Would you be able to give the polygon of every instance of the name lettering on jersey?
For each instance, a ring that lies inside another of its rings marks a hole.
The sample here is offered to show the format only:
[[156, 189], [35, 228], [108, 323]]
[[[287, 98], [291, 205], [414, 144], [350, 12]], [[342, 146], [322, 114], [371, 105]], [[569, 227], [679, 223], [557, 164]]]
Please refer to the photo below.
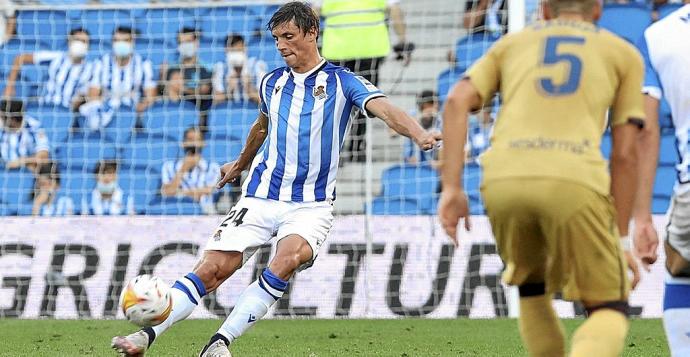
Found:
[[537, 137], [535, 138], [525, 138], [511, 141], [508, 146], [512, 149], [525, 150], [552, 150], [568, 152], [579, 155], [583, 154], [590, 148], [591, 144], [588, 139], [578, 142], [560, 139], [553, 139], [541, 137]]
[[316, 99], [323, 100], [327, 98], [328, 96], [325, 91], [325, 87], [321, 85], [322, 86], [320, 86], [313, 88], [313, 95]]
[[361, 76], [355, 76], [356, 79], [362, 83], [369, 92], [377, 91], [378, 90], [376, 86], [375, 86], [369, 81], [365, 78]]

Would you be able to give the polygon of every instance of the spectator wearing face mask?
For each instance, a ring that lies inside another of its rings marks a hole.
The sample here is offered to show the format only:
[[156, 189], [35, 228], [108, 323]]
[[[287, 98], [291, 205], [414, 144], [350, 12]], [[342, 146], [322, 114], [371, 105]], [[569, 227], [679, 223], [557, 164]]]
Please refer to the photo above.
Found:
[[248, 57], [244, 39], [241, 35], [228, 35], [226, 39], [226, 61], [215, 63], [213, 74], [213, 89], [215, 102], [232, 101], [238, 102], [247, 101], [251, 101], [258, 104], [260, 100], [258, 90], [262, 79], [267, 72], [267, 66], [265, 62], [255, 57]]
[[3, 162], [6, 169], [17, 169], [23, 167], [33, 170], [37, 165], [48, 161], [50, 148], [48, 139], [37, 120], [23, 114], [23, 102], [16, 100], [2, 100], [0, 103], [0, 120], [3, 124], [2, 131], [0, 131], [0, 161]]
[[[439, 105], [437, 96], [435, 92], [431, 90], [423, 90], [418, 96], [417, 100], [419, 120], [421, 126], [426, 130], [432, 130], [439, 127], [438, 119], [439, 117]], [[410, 139], [406, 139], [404, 154], [404, 161], [408, 164], [414, 165], [421, 164], [430, 164], [435, 167], [437, 163], [436, 156], [436, 150], [423, 151]]]
[[214, 162], [209, 162], [203, 158], [201, 154], [205, 144], [201, 130], [196, 127], [190, 127], [185, 132], [182, 147], [184, 151], [184, 156], [176, 160], [171, 160], [164, 163], [161, 170], [162, 176], [161, 196], [177, 196], [188, 197], [199, 203], [205, 208], [212, 207], [213, 204], [211, 194], [218, 179], [220, 170], [219, 165]]
[[21, 54], [15, 57], [13, 65], [7, 80], [4, 96], [8, 98], [15, 96], [15, 84], [23, 65], [30, 64], [40, 65], [47, 64], [48, 68], [48, 79], [45, 83], [41, 96], [41, 103], [46, 104], [61, 106], [75, 111], [84, 100], [93, 71], [93, 63], [85, 60], [89, 45], [89, 33], [85, 29], [76, 28], [71, 30], [67, 38], [68, 47], [66, 51], [39, 51]]
[[178, 33], [178, 45], [179, 63], [166, 70], [165, 77], [167, 78], [171, 71], [179, 71], [182, 75], [184, 86], [183, 94], [185, 99], [196, 104], [197, 108], [204, 112], [209, 109], [212, 103], [212, 88], [211, 84], [212, 78], [212, 73], [205, 64], [201, 63], [198, 58], [199, 40], [199, 34], [197, 30], [192, 28], [183, 28]]
[[96, 185], [90, 196], [87, 200], [87, 212], [92, 215], [122, 215], [131, 209], [131, 202], [126, 202], [124, 193], [118, 183], [118, 166], [116, 161], [100, 161], [95, 170], [96, 180]]
[[65, 216], [74, 214], [74, 204], [71, 198], [60, 194], [60, 176], [57, 164], [52, 162], [47, 162], [38, 166], [36, 174], [35, 188], [32, 194], [33, 198], [32, 216]]
[[117, 27], [113, 33], [112, 52], [104, 55], [96, 62], [88, 93], [88, 102], [80, 107], [80, 113], [86, 117], [88, 129], [95, 130], [107, 126], [110, 122], [115, 111], [121, 108], [134, 108], [140, 114], [155, 101], [157, 87], [154, 80], [152, 63], [138, 54], [134, 52], [134, 41], [135, 31], [127, 27]]

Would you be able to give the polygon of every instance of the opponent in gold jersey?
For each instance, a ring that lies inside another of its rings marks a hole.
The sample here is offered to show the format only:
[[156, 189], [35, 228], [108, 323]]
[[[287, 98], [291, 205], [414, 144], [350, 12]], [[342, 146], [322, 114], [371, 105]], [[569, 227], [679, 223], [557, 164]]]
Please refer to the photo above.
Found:
[[[483, 170], [482, 195], [500, 255], [505, 264], [504, 282], [520, 287], [520, 333], [531, 356], [563, 356], [565, 352], [564, 334], [551, 304], [552, 293], [562, 292], [566, 299], [582, 301], [590, 316], [574, 335], [571, 356], [615, 356], [620, 354], [628, 328], [627, 319], [629, 282], [624, 268], [626, 263], [634, 272], [634, 284], [640, 279], [635, 260], [621, 247], [619, 232], [626, 236], [636, 189], [636, 164], [635, 139], [644, 117], [642, 95], [643, 63], [636, 49], [618, 37], [591, 24], [601, 15], [601, 5], [595, 0], [548, 0], [544, 6], [545, 20], [500, 40], [470, 69], [449, 95], [444, 114], [444, 159], [442, 171], [443, 192], [439, 206], [440, 223], [455, 242], [459, 217], [465, 217], [467, 227], [469, 223], [466, 197], [460, 185], [468, 112], [478, 109], [498, 92], [503, 100], [493, 131], [490, 148], [480, 159]], [[611, 180], [600, 150], [601, 138], [608, 124], [612, 129]]]

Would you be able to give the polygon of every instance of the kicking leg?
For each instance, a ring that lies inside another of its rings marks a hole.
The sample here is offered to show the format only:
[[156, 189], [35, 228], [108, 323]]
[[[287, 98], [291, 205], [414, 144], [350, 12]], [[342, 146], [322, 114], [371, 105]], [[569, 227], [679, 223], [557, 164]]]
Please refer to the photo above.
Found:
[[601, 302], [585, 302], [584, 303], [589, 318], [575, 331], [572, 341], [571, 357], [589, 357], [593, 356], [610, 357], [619, 357], [622, 351], [629, 326], [627, 318], [628, 314], [628, 301]]
[[300, 235], [290, 235], [280, 240], [278, 244], [276, 254], [269, 265], [262, 273], [260, 277], [246, 288], [239, 298], [233, 310], [226, 320], [201, 353], [201, 356], [230, 356], [228, 346], [268, 312], [269, 308], [283, 295], [289, 280], [298, 268], [312, 259], [313, 253], [311, 246]]
[[205, 295], [216, 289], [242, 265], [242, 253], [233, 251], [206, 251], [192, 273], [187, 274], [176, 281], [171, 290], [173, 306], [170, 316], [160, 324], [152, 327], [145, 328], [127, 336], [118, 336], [113, 338], [111, 347], [128, 356], [141, 356], [157, 337], [177, 322], [186, 319], [193, 311]]

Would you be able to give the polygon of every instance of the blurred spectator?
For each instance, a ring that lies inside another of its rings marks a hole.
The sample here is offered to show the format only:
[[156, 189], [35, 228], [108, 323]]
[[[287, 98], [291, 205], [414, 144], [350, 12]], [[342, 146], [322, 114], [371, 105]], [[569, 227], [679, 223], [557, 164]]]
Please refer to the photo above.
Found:
[[48, 79], [44, 87], [44, 92], [41, 98], [42, 103], [61, 106], [71, 109], [76, 110], [80, 104], [84, 102], [89, 80], [92, 78], [93, 64], [85, 60], [89, 45], [89, 33], [83, 28], [72, 29], [67, 38], [68, 47], [66, 51], [39, 51], [31, 53], [24, 53], [15, 57], [11, 72], [8, 77], [4, 95], [9, 98], [15, 96], [15, 83], [23, 65], [28, 64], [48, 64]]
[[200, 203], [206, 212], [212, 211], [213, 203], [211, 194], [219, 177], [220, 168], [217, 163], [209, 162], [203, 158], [201, 154], [205, 144], [201, 130], [195, 127], [185, 130], [182, 146], [185, 154], [182, 158], [165, 162], [162, 167], [161, 171], [162, 175], [162, 183], [161, 192], [162, 196], [184, 196], [192, 198], [195, 201]]
[[178, 51], [180, 58], [180, 62], [166, 70], [165, 77], [172, 71], [179, 71], [182, 75], [184, 83], [184, 98], [194, 103], [203, 113], [210, 108], [212, 101], [212, 73], [204, 64], [200, 62], [197, 56], [199, 47], [199, 42], [198, 38], [199, 34], [197, 30], [192, 28], [183, 28], [178, 33]]
[[[420, 124], [425, 130], [432, 130], [438, 128], [439, 120], [439, 106], [437, 94], [432, 90], [424, 90], [418, 95], [417, 100], [418, 113]], [[422, 151], [411, 139], [406, 138], [405, 144], [404, 159], [407, 164], [415, 165], [418, 164], [430, 164], [435, 167], [438, 163], [435, 156], [436, 150], [426, 151]]]
[[0, 47], [6, 43], [15, 33], [16, 27], [15, 6], [12, 1], [8, 0], [0, 0]]
[[180, 70], [178, 69], [172, 69], [167, 72], [166, 79], [163, 94], [166, 100], [174, 102], [178, 102], [184, 99], [184, 79]]
[[465, 150], [466, 150], [466, 161], [477, 160], [478, 156], [488, 148], [490, 143], [490, 138], [493, 122], [493, 118], [491, 114], [492, 107], [487, 107], [476, 113], [470, 115], [468, 119], [468, 138]]
[[126, 209], [125, 195], [118, 183], [118, 166], [116, 161], [107, 160], [99, 162], [95, 170], [96, 180], [96, 185], [87, 203], [87, 213], [94, 215], [120, 215], [125, 213]]
[[241, 35], [229, 35], [226, 39], [226, 61], [216, 63], [213, 73], [213, 80], [214, 102], [222, 102], [227, 100], [234, 101], [251, 101], [259, 104], [259, 94], [258, 92], [262, 79], [267, 72], [267, 66], [265, 62], [255, 57], [248, 57], [244, 39]]
[[465, 12], [463, 16], [463, 27], [471, 33], [477, 33], [481, 32], [492, 33], [505, 33], [507, 30], [507, 6], [508, 0], [466, 0]]
[[122, 107], [135, 108], [137, 112], [141, 113], [153, 103], [155, 99], [157, 87], [153, 77], [152, 63], [134, 52], [134, 39], [135, 33], [133, 29], [126, 27], [119, 27], [114, 30], [112, 46], [113, 52], [102, 56], [95, 64], [93, 77], [89, 86], [88, 97], [88, 102], [80, 107], [80, 113], [86, 117], [88, 129], [95, 130], [107, 126], [110, 122], [115, 111]]
[[23, 102], [18, 100], [2, 100], [0, 103], [0, 118], [3, 124], [2, 130], [0, 133], [0, 158], [7, 169], [14, 169], [25, 167], [33, 170], [37, 164], [46, 162], [49, 158], [49, 141], [45, 133], [40, 127], [40, 121], [23, 114]]
[[[378, 82], [378, 74], [381, 63], [391, 50], [388, 28], [386, 24], [386, 15], [389, 14], [390, 22], [397, 36], [398, 44], [393, 48], [397, 55], [396, 59], [409, 63], [410, 55], [414, 45], [406, 41], [406, 29], [403, 13], [399, 5], [399, 0], [372, 1], [368, 0], [319, 0], [311, 2], [316, 12], [321, 14], [325, 21], [323, 33], [323, 47], [321, 53], [324, 57], [335, 64], [343, 66], [360, 75], [376, 86]], [[361, 113], [353, 122], [349, 141], [347, 148], [349, 152], [345, 158], [354, 161], [364, 161], [364, 141], [367, 120]]]
[[32, 215], [37, 216], [64, 216], [74, 214], [74, 203], [70, 197], [59, 195], [60, 181], [60, 177], [57, 164], [52, 162], [48, 162], [39, 165], [36, 172], [37, 176], [33, 193], [33, 202]]

